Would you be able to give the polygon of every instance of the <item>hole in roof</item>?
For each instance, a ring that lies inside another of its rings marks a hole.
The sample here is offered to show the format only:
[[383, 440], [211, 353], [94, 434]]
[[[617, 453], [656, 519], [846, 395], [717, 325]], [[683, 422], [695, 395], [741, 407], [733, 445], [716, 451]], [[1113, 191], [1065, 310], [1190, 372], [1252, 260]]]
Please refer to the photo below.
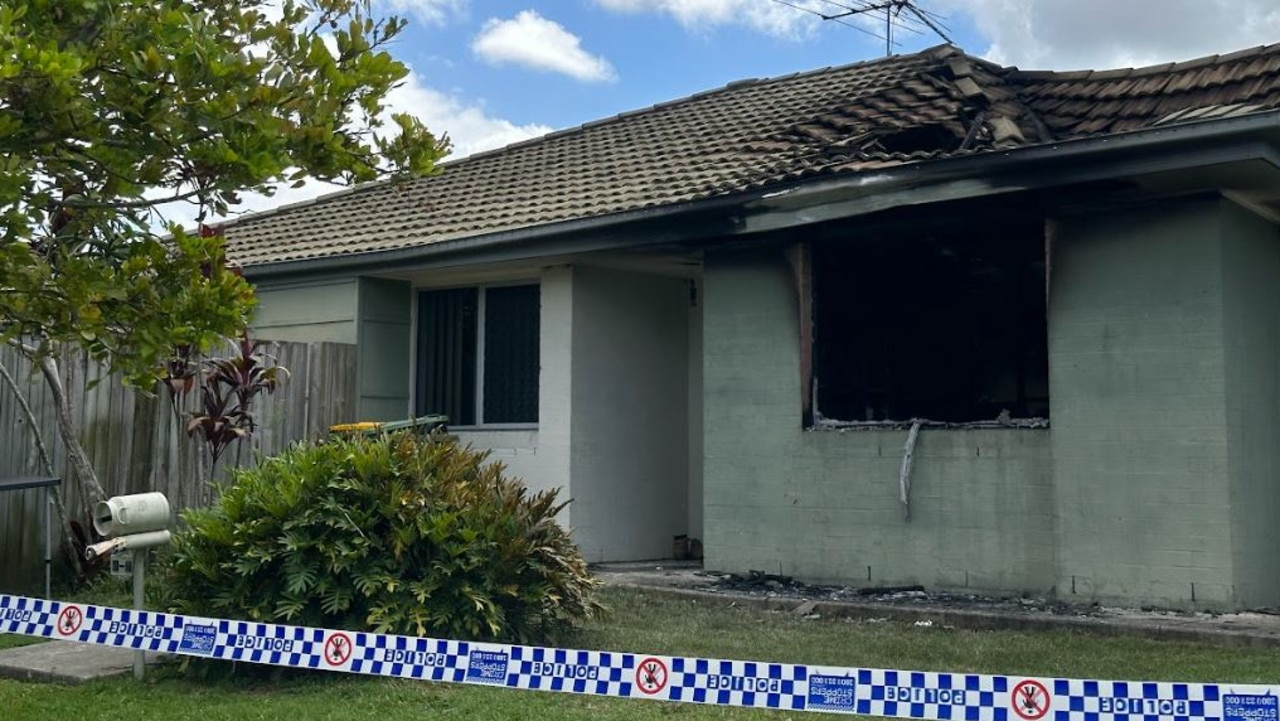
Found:
[[933, 124], [906, 128], [896, 132], [879, 136], [874, 145], [885, 152], [907, 154], [920, 151], [953, 151], [958, 149], [963, 139], [942, 125]]

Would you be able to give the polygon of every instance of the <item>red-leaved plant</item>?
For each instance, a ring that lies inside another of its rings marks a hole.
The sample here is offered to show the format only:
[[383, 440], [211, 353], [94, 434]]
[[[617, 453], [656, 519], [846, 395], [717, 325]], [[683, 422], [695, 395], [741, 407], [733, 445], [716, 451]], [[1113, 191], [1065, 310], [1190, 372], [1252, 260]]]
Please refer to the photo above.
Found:
[[[287, 369], [277, 364], [274, 358], [262, 351], [264, 341], [251, 341], [246, 334], [238, 341], [236, 353], [226, 358], [210, 358], [203, 361], [199, 380], [200, 408], [191, 414], [186, 427], [188, 435], [193, 438], [199, 435], [205, 443], [209, 453], [212, 467], [216, 467], [219, 459], [232, 443], [252, 435], [258, 426], [252, 405], [260, 394], [272, 394], [288, 377]], [[171, 383], [171, 393], [175, 390]]]

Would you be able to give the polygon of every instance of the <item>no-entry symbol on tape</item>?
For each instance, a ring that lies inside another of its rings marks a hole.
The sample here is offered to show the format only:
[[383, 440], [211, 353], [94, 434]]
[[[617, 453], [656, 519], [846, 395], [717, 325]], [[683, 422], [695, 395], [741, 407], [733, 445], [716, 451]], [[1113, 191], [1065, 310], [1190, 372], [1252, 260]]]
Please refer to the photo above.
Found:
[[668, 677], [668, 669], [664, 662], [657, 658], [649, 657], [641, 661], [636, 669], [635, 677], [636, 687], [642, 692], [649, 695], [657, 694], [667, 685]]
[[324, 658], [327, 664], [334, 667], [343, 665], [350, 657], [353, 647], [352, 641], [346, 633], [332, 633], [326, 640], [324, 648]]
[[83, 613], [79, 607], [74, 605], [69, 605], [61, 610], [58, 617], [56, 627], [59, 634], [63, 636], [69, 636], [76, 633], [81, 627], [83, 620]]
[[1050, 705], [1050, 695], [1046, 687], [1038, 681], [1032, 680], [1025, 680], [1014, 686], [1012, 694], [1012, 701], [1013, 709], [1018, 716], [1027, 721], [1037, 721], [1047, 715]]

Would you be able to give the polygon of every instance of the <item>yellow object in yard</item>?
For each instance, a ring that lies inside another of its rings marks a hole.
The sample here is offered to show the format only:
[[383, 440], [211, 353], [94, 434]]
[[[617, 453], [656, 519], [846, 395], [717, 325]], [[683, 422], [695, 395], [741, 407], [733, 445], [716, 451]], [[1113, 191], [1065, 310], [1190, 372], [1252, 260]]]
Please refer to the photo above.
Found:
[[329, 426], [329, 433], [334, 434], [371, 435], [383, 432], [391, 432], [403, 430], [414, 430], [420, 433], [429, 433], [439, 430], [443, 430], [448, 420], [448, 416], [440, 415], [429, 415], [407, 420], [384, 422], [371, 421], [337, 424]]
[[347, 423], [331, 425], [328, 430], [332, 433], [339, 433], [369, 431], [379, 430], [383, 424], [379, 422], [368, 422], [363, 422]]

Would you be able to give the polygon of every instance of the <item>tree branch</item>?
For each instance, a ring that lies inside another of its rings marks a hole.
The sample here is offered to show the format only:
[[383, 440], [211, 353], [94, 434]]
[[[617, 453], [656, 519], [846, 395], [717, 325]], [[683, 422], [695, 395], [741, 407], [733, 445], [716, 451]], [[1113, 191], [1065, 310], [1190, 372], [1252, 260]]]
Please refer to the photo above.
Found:
[[84, 486], [90, 505], [106, 499], [106, 494], [88, 457], [79, 439], [68, 397], [60, 377], [57, 362], [46, 354], [37, 361], [40, 369], [54, 397], [58, 413], [58, 427], [74, 471]]
[[17, 338], [9, 339], [8, 344], [22, 352], [25, 355], [34, 362], [34, 358], [39, 355], [39, 349], [35, 347], [24, 344]]
[[63, 199], [59, 204], [68, 207], [90, 209], [139, 209], [148, 208], [172, 202], [187, 200], [201, 194], [204, 189], [198, 189], [177, 194], [168, 197], [152, 199], [141, 199], [115, 202], [78, 200], [71, 198]]

